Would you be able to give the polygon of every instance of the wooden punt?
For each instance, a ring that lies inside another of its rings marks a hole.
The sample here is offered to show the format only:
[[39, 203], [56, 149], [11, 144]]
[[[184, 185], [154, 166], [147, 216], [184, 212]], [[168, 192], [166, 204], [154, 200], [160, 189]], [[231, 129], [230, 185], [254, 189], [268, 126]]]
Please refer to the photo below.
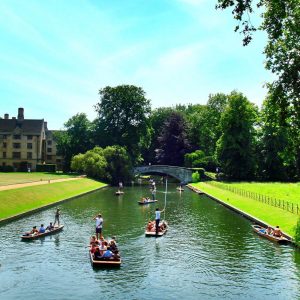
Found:
[[184, 191], [184, 188], [179, 187], [175, 188], [179, 191]]
[[163, 221], [160, 222], [160, 225], [165, 224], [166, 226], [164, 230], [163, 231], [159, 231], [157, 236], [155, 231], [147, 231], [147, 227], [145, 231], [145, 236], [148, 237], [160, 237], [164, 235], [167, 231], [168, 230], [168, 226], [167, 222], [163, 220]]
[[253, 229], [257, 234], [274, 242], [281, 243], [288, 243], [291, 241], [283, 236], [279, 237], [277, 237], [271, 234], [267, 234], [266, 232], [266, 228], [263, 227], [258, 225], [251, 225]]
[[92, 266], [95, 267], [120, 267], [121, 265], [121, 259], [119, 260], [94, 260], [93, 255], [89, 249], [89, 254]]
[[114, 193], [117, 195], [123, 195], [125, 193], [122, 191], [118, 191]]
[[45, 233], [41, 233], [26, 235], [22, 235], [21, 238], [23, 240], [31, 240], [43, 237], [49, 235], [51, 235], [60, 231], [63, 229], [64, 225], [59, 225], [61, 226], [57, 226], [52, 230], [46, 230]]
[[159, 200], [148, 200], [146, 201], [138, 201], [139, 206], [140, 205], [144, 205], [157, 202]]

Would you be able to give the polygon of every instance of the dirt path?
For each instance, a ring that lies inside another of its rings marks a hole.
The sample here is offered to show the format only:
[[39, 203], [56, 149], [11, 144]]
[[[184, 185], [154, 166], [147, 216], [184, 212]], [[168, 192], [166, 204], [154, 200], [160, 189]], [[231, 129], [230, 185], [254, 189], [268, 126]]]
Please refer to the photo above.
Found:
[[40, 185], [49, 184], [66, 181], [77, 180], [82, 179], [82, 177], [76, 177], [74, 178], [56, 179], [47, 180], [43, 180], [39, 181], [26, 183], [14, 184], [7, 186], [0, 186], [0, 191], [15, 189], [31, 186], [35, 186]]

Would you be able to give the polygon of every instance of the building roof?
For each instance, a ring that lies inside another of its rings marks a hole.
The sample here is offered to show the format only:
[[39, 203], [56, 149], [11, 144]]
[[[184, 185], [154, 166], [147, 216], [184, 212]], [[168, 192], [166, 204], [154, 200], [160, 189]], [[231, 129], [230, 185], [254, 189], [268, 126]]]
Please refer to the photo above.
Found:
[[14, 119], [0, 119], [0, 134], [14, 134], [12, 133], [19, 132], [16, 134], [23, 134], [40, 135], [42, 131], [43, 127], [44, 120], [43, 119], [37, 120], [39, 119], [26, 119], [22, 120]]

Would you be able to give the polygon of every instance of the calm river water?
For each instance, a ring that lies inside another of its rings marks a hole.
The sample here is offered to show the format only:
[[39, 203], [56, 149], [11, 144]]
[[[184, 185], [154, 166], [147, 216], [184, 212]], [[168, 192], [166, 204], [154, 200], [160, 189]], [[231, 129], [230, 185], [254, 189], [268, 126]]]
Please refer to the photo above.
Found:
[[[59, 205], [65, 227], [61, 233], [30, 242], [21, 242], [19, 235], [36, 224], [47, 223], [53, 220], [55, 208], [51, 208], [0, 227], [0, 299], [31, 299], [35, 300], [62, 299], [239, 299], [300, 299], [300, 252], [289, 246], [280, 246], [259, 237], [252, 232], [250, 222], [204, 196], [200, 196], [188, 190], [180, 193], [175, 190], [175, 185], [170, 185], [167, 200], [166, 216], [170, 229], [163, 238], [145, 238], [144, 227], [149, 217], [154, 215], [155, 205], [141, 206], [137, 205], [137, 200], [143, 195], [150, 195], [148, 188], [139, 186], [125, 188], [125, 195], [121, 197], [114, 196], [114, 189], [107, 188], [86, 196]], [[116, 236], [124, 263], [120, 269], [93, 269], [89, 260], [87, 247], [90, 237], [94, 231], [94, 222], [91, 218], [100, 211], [104, 216], [104, 237]], [[164, 204], [163, 186], [158, 186], [157, 197], [161, 208]]]

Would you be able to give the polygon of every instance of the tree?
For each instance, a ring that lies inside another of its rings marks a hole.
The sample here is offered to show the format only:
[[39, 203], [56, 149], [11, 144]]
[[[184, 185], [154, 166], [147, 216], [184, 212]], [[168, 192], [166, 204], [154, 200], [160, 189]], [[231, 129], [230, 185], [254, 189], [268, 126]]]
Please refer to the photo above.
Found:
[[75, 155], [72, 159], [71, 164], [72, 169], [78, 172], [83, 172], [88, 176], [93, 178], [105, 180], [106, 178], [106, 174], [107, 162], [104, 156], [104, 152], [102, 148], [98, 147], [96, 147], [91, 150], [87, 151], [86, 153], [82, 154]]
[[124, 147], [116, 146], [109, 146], [104, 149], [103, 153], [105, 158], [107, 162], [106, 172], [108, 181], [114, 185], [116, 185], [120, 182], [129, 181], [131, 177], [132, 169], [131, 161], [129, 156]]
[[155, 149], [159, 148], [159, 143], [158, 138], [161, 133], [161, 130], [165, 122], [175, 110], [175, 108], [171, 107], [161, 107], [151, 111], [149, 118], [149, 122], [151, 127], [151, 137], [149, 145], [149, 147], [145, 149], [142, 153], [144, 161], [147, 163], [156, 163], [156, 158]]
[[216, 156], [221, 165], [223, 171], [230, 179], [250, 179], [254, 176], [255, 168], [254, 143], [255, 133], [254, 126], [257, 116], [257, 112], [253, 104], [250, 103], [245, 96], [237, 92], [232, 92], [229, 96], [229, 102], [221, 118], [220, 125], [222, 134], [217, 143]]
[[[239, 23], [235, 30], [238, 31], [241, 26], [241, 31], [244, 35], [243, 43], [246, 45], [251, 41], [253, 33], [257, 28], [251, 24], [249, 15], [255, 11], [255, 6], [259, 7], [263, 6], [262, 19], [262, 24], [258, 29], [267, 33], [268, 40], [264, 52], [266, 56], [266, 68], [276, 75], [277, 79], [268, 85], [269, 90], [272, 95], [272, 100], [280, 108], [280, 120], [283, 125], [290, 117], [293, 121], [297, 137], [300, 136], [300, 57], [299, 51], [300, 47], [300, 5], [299, 0], [261, 0], [257, 1], [251, 0], [218, 0], [217, 8], [222, 9], [233, 7], [233, 16]], [[300, 157], [300, 147], [299, 145], [297, 150]], [[300, 145], [299, 138], [297, 144]]]
[[173, 112], [167, 120], [164, 125], [161, 133], [158, 139], [159, 143], [159, 147], [156, 151], [156, 155], [157, 161], [161, 164], [183, 166], [184, 162], [184, 156], [187, 152], [189, 148], [189, 143], [187, 139], [186, 128], [186, 123], [182, 113], [177, 112]]
[[59, 131], [55, 133], [55, 137], [57, 144], [57, 149], [59, 154], [64, 156], [65, 164], [65, 168], [68, 170], [70, 166], [71, 159], [74, 155], [85, 152], [92, 147], [92, 133], [93, 131], [92, 124], [87, 118], [86, 114], [82, 113], [79, 113], [69, 119], [64, 125], [66, 130], [64, 131]]
[[219, 126], [221, 115], [225, 108], [228, 100], [226, 95], [221, 93], [219, 93], [210, 95], [206, 106], [196, 106], [196, 109], [191, 114], [187, 116], [189, 124], [189, 131], [188, 135], [194, 149], [202, 149], [207, 156], [211, 156], [215, 153], [216, 142], [219, 138], [221, 134]]
[[149, 100], [145, 98], [145, 93], [142, 88], [131, 85], [119, 85], [121, 86], [111, 87], [107, 86], [99, 91], [100, 98], [100, 102], [95, 105], [95, 109], [98, 114], [97, 127], [98, 136], [104, 136], [106, 140], [106, 145], [118, 145], [125, 146], [134, 162], [138, 162], [140, 159], [140, 151], [149, 144], [150, 138], [148, 116], [151, 109]]

